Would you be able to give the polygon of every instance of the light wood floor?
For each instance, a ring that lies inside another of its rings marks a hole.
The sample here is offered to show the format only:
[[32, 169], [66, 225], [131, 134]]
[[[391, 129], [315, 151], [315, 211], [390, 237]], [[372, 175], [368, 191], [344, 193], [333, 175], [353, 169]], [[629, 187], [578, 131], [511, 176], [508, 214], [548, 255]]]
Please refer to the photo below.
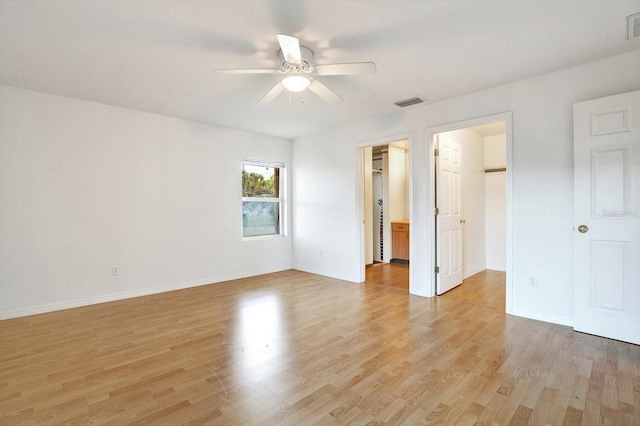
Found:
[[[503, 271], [485, 270], [463, 280], [462, 284], [447, 292], [440, 296], [446, 299], [452, 299], [502, 310], [505, 311], [506, 275]], [[398, 263], [377, 263], [366, 267], [366, 283], [385, 285], [403, 289], [408, 291], [409, 287], [409, 265]]]
[[503, 271], [485, 270], [463, 280], [462, 284], [445, 293], [440, 297], [451, 300], [456, 300], [464, 302], [472, 303], [505, 311], [506, 275]]
[[371, 284], [378, 284], [390, 286], [402, 289], [408, 292], [409, 288], [409, 265], [400, 263], [375, 263], [365, 268], [365, 282]]
[[286, 272], [0, 322], [0, 425], [38, 424], [103, 425], [155, 424], [290, 425], [317, 424], [580, 425], [640, 425], [640, 346], [573, 332], [571, 328], [507, 315], [499, 310], [446, 298], [420, 298], [389, 286], [351, 283], [296, 271]]

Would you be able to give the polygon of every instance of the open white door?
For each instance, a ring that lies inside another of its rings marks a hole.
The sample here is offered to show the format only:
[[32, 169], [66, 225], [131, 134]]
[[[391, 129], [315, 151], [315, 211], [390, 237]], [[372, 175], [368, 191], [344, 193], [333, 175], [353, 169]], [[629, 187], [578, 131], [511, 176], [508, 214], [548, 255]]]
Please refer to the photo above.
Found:
[[619, 95], [574, 104], [574, 179], [575, 201], [575, 285], [574, 330], [634, 343], [640, 345], [640, 90]]
[[461, 144], [440, 134], [437, 145], [438, 153], [436, 157], [437, 188], [436, 195], [436, 203], [438, 211], [436, 216], [437, 230], [437, 263], [439, 271], [436, 275], [437, 289], [437, 294], [441, 295], [462, 283], [462, 239], [461, 214], [462, 210], [461, 201]]

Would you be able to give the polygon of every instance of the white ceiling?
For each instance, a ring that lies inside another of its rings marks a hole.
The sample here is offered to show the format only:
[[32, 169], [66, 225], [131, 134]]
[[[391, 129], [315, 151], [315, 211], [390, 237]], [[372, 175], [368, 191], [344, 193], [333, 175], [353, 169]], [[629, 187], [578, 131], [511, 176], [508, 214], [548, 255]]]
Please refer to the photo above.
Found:
[[[8, 85], [293, 139], [331, 127], [398, 110], [393, 102], [418, 95], [432, 102], [615, 55], [640, 48], [640, 39], [626, 41], [626, 16], [640, 11], [640, 0], [561, 1], [265, 1], [162, 1], [158, 0], [84, 1], [30, 1], [0, 0], [0, 83]], [[274, 75], [221, 75], [210, 72], [215, 68], [250, 68], [277, 67], [277, 33], [293, 35], [315, 52], [314, 63], [373, 61], [377, 64], [378, 74], [359, 76], [326, 76], [319, 79], [345, 99], [338, 105], [327, 105], [312, 93], [282, 94], [271, 104], [258, 107], [257, 102], [281, 77]]]
[[500, 122], [495, 122], [473, 127], [469, 129], [485, 137], [500, 135], [506, 134], [506, 122], [502, 121], [498, 121]]

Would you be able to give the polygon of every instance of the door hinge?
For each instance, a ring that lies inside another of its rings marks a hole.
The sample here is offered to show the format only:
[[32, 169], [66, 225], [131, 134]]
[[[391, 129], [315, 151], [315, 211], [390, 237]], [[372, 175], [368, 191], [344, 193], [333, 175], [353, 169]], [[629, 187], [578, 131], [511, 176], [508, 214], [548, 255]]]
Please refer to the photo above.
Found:
[[437, 156], [435, 157], [439, 156], [439, 150], [437, 147], [434, 151], [434, 156]]
[[434, 271], [435, 273], [439, 273], [440, 271], [440, 270], [439, 266], [435, 266]]
[[435, 215], [439, 215], [439, 208], [437, 207], [435, 207]]

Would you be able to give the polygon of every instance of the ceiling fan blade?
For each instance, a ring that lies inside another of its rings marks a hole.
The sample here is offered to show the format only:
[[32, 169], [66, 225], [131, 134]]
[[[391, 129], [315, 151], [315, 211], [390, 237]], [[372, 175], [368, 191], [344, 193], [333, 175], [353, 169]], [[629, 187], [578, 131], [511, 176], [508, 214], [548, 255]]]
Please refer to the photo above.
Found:
[[326, 102], [330, 104], [334, 104], [339, 102], [343, 100], [342, 98], [330, 89], [325, 85], [319, 81], [314, 79], [311, 82], [308, 88], [316, 94]]
[[285, 86], [280, 82], [279, 82], [268, 92], [264, 96], [263, 98], [258, 101], [258, 104], [261, 105], [267, 104], [271, 102], [284, 90]]
[[299, 40], [295, 37], [282, 34], [277, 34], [277, 38], [281, 48], [284, 57], [286, 61], [292, 64], [301, 65], [301, 53], [300, 49]]
[[317, 75], [347, 75], [370, 74], [375, 74], [377, 70], [375, 62], [359, 62], [357, 63], [329, 64], [323, 65], [315, 65], [314, 70]]
[[278, 74], [282, 72], [279, 70], [269, 69], [213, 69], [212, 72], [220, 74]]

